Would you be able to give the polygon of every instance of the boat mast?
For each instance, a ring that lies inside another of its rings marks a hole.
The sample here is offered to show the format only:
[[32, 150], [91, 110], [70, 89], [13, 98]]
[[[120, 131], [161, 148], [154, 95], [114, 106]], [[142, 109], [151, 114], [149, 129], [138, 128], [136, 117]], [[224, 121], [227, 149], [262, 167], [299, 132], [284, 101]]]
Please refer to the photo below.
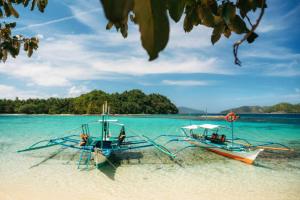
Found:
[[103, 149], [103, 143], [104, 129], [104, 111], [105, 113], [104, 109], [105, 111], [105, 106], [103, 103], [102, 108], [102, 125], [101, 138], [102, 138], [101, 141], [101, 149]]
[[233, 125], [233, 121], [232, 120], [231, 125], [232, 139], [231, 143], [232, 141], [232, 148], [234, 143], [234, 138]]

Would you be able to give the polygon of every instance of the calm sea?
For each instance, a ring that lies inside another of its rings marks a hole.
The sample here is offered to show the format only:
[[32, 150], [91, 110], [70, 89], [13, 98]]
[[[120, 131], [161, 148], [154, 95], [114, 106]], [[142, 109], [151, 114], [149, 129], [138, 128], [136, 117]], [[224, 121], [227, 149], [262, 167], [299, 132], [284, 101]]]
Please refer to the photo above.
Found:
[[[0, 153], [11, 152], [11, 153], [28, 146], [37, 141], [45, 139], [63, 136], [74, 133], [79, 135], [80, 131], [80, 125], [85, 123], [94, 122], [101, 118], [98, 116], [63, 116], [41, 115], [0, 115]], [[251, 114], [247, 115], [243, 114], [240, 119], [234, 123], [234, 133], [236, 137], [261, 141], [271, 141], [281, 143], [295, 149], [294, 154], [271, 154], [271, 158], [286, 158], [294, 161], [299, 160], [300, 138], [300, 114], [281, 114], [267, 115], [261, 114], [257, 115]], [[149, 137], [154, 137], [163, 134], [182, 134], [180, 128], [185, 125], [207, 123], [222, 124], [220, 125], [230, 126], [229, 123], [223, 120], [203, 120], [197, 115], [150, 115], [148, 116], [124, 116], [110, 117], [113, 119], [117, 119], [122, 123], [126, 125], [126, 131], [128, 135], [137, 134], [147, 135]], [[92, 135], [96, 136], [100, 134], [100, 126], [96, 124], [91, 126]], [[224, 130], [223, 133], [230, 137], [230, 130]], [[260, 156], [262, 158], [270, 159], [266, 156]]]
[[[172, 160], [152, 148], [124, 153], [116, 156], [117, 159], [112, 160], [113, 164], [108, 164], [100, 169], [95, 168], [78, 170], [77, 163], [79, 156], [79, 151], [57, 147], [22, 153], [16, 153], [17, 150], [25, 148], [40, 140], [75, 134], [79, 137], [81, 124], [99, 120], [101, 116], [58, 116], [0, 115], [0, 199], [7, 200], [15, 199], [50, 200], [55, 196], [61, 199], [69, 199], [71, 193], [74, 200], [89, 199], [131, 199], [135, 200], [172, 199], [210, 199], [214, 200], [225, 199], [237, 200], [242, 199], [249, 200], [253, 199], [260, 200], [272, 199], [277, 200], [299, 200], [300, 172], [300, 115], [241, 115], [241, 119], [234, 123], [234, 131], [235, 137], [264, 141], [270, 141], [282, 143], [294, 149], [294, 151], [273, 152], [265, 151], [260, 154], [253, 165], [249, 165], [214, 154], [203, 149], [193, 148], [180, 153], [176, 159]], [[223, 120], [205, 120], [197, 115], [152, 115], [148, 116], [118, 116], [113, 118], [126, 125], [127, 135], [142, 134], [152, 138], [162, 134], [181, 134], [180, 127], [192, 124], [211, 123], [229, 126], [230, 124]], [[92, 123], [90, 129], [92, 135], [100, 135], [100, 123]], [[169, 144], [169, 149], [174, 150], [186, 143], [175, 144]], [[226, 129], [223, 133], [230, 137], [231, 131]]]

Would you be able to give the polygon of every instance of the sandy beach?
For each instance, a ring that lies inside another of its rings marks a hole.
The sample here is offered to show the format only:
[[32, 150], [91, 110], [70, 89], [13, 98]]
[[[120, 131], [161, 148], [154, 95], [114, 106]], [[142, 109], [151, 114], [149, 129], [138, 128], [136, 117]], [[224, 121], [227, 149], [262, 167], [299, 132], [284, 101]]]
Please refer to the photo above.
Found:
[[[265, 165], [248, 165], [232, 160], [227, 159], [211, 153], [203, 151], [190, 161], [177, 164], [163, 157], [156, 157], [154, 152], [145, 152], [144, 157], [140, 160], [126, 160], [114, 170], [111, 166], [107, 166], [99, 170], [92, 167], [88, 170], [78, 170], [76, 164], [76, 156], [69, 152], [64, 151], [45, 161], [45, 156], [50, 154], [45, 151], [40, 154], [22, 154], [10, 153], [11, 159], [7, 160], [1, 155], [1, 169], [0, 174], [1, 178], [0, 189], [1, 200], [24, 200], [28, 199], [37, 200], [69, 199], [78, 200], [88, 199], [92, 200], [105, 199], [144, 199], [148, 200], [161, 199], [166, 199], [170, 200], [175, 199], [223, 199], [227, 200], [250, 199], [262, 200], [267, 199], [280, 200], [284, 199], [295, 200], [299, 200], [300, 176], [299, 163], [281, 163], [278, 167], [276, 163], [269, 162]], [[284, 169], [289, 164], [289, 170]]]

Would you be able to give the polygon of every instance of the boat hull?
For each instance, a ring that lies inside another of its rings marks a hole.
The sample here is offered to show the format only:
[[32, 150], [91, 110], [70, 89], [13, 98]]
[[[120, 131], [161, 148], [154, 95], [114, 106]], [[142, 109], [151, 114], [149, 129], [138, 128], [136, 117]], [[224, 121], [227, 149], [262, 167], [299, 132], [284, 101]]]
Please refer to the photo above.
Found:
[[96, 167], [100, 167], [107, 162], [107, 160], [110, 155], [110, 152], [109, 154], [106, 152], [101, 151], [99, 148], [95, 148], [94, 153], [94, 159]]
[[259, 155], [259, 153], [263, 151], [263, 149], [247, 150], [227, 150], [227, 149], [216, 146], [213, 146], [213, 144], [207, 144], [203, 142], [199, 141], [200, 142], [192, 141], [190, 143], [197, 146], [202, 147], [212, 152], [222, 156], [226, 157], [243, 162], [247, 164], [253, 164], [253, 163], [258, 155]]
[[233, 151], [228, 151], [223, 149], [207, 148], [210, 151], [219, 155], [223, 156], [236, 160], [243, 162], [247, 164], [253, 164], [253, 163], [260, 152], [264, 150], [263, 149], [259, 149], [247, 151], [241, 151], [237, 152]]

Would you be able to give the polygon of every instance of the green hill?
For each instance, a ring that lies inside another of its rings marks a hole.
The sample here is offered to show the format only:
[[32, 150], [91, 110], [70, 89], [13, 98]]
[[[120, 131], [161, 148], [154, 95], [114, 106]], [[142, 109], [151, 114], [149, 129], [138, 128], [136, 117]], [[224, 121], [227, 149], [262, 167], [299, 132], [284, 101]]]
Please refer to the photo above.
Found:
[[242, 114], [253, 113], [300, 113], [300, 104], [281, 103], [278, 103], [278, 104], [271, 106], [244, 106], [230, 109], [222, 111], [221, 113], [223, 114], [227, 113], [231, 111]]
[[17, 98], [14, 100], [0, 99], [0, 113], [15, 113], [38, 114], [97, 114], [102, 113], [102, 106], [105, 101], [108, 101], [110, 106], [110, 112], [113, 114], [174, 114], [178, 113], [177, 107], [165, 96], [158, 94], [151, 94], [147, 95], [140, 90], [134, 90], [126, 91], [122, 93], [115, 93], [109, 94], [99, 90], [94, 90], [90, 92], [74, 98], [60, 98], [38, 99], [33, 99], [21, 100]]

